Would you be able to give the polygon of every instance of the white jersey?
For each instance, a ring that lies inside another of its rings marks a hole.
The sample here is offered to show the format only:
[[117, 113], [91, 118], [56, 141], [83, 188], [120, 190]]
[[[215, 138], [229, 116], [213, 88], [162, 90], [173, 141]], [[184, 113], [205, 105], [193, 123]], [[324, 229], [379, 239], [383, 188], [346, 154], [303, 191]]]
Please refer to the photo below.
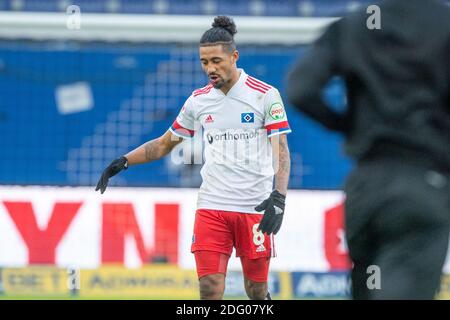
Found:
[[203, 181], [198, 194], [197, 208], [230, 211], [246, 213], [257, 213], [254, 208], [267, 198], [272, 191], [274, 172], [272, 161], [272, 147], [268, 138], [277, 135], [291, 132], [281, 97], [277, 89], [267, 84], [249, 76], [240, 68], [240, 78], [226, 95], [220, 90], [215, 88], [210, 84], [203, 88], [194, 91], [187, 100], [170, 129], [173, 134], [185, 138], [192, 137], [198, 128], [203, 127], [203, 137], [205, 144], [205, 162], [201, 171]]

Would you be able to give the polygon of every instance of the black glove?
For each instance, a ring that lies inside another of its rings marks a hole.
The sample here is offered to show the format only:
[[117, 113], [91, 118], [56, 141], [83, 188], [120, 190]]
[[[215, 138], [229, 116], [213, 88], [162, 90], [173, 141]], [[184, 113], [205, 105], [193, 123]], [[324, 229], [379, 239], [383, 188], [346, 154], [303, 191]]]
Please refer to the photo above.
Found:
[[108, 184], [109, 178], [110, 178], [118, 173], [123, 170], [127, 170], [128, 166], [127, 158], [123, 156], [119, 158], [112, 161], [111, 163], [103, 172], [100, 179], [97, 184], [95, 191], [100, 190], [102, 195], [104, 192]]
[[285, 206], [285, 195], [283, 195], [276, 190], [274, 190], [267, 199], [255, 208], [255, 210], [259, 212], [264, 210], [264, 214], [259, 226], [259, 230], [268, 235], [272, 234], [270, 233], [276, 234], [279, 230], [281, 226], [284, 214]]

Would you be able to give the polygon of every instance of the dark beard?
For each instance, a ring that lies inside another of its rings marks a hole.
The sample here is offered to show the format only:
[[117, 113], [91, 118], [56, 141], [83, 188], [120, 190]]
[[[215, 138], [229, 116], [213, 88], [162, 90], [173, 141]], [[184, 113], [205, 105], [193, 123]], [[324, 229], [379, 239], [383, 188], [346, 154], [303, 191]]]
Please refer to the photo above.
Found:
[[220, 89], [224, 86], [225, 82], [220, 82], [218, 83], [213, 85], [214, 88], [216, 89]]
[[221, 89], [225, 84], [230, 82], [232, 80], [224, 81], [226, 80], [222, 81], [218, 83], [217, 83], [214, 85], [212, 86], [216, 89]]

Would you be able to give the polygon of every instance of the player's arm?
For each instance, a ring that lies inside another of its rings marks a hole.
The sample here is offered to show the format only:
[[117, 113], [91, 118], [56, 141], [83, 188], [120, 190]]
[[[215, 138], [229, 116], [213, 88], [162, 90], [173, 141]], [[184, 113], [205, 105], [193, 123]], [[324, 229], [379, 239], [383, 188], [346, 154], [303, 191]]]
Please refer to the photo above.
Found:
[[290, 167], [291, 165], [289, 147], [288, 149], [287, 134], [281, 134], [270, 138], [272, 147], [274, 159], [275, 175], [275, 190], [276, 190], [283, 195], [286, 195], [288, 186], [290, 171]]
[[286, 113], [279, 91], [274, 88], [266, 93], [264, 102], [265, 108], [264, 128], [267, 130], [267, 134], [272, 148], [273, 161], [273, 165], [275, 176], [275, 182], [274, 189], [267, 199], [255, 207], [255, 211], [261, 212], [264, 211], [264, 214], [259, 226], [261, 231], [269, 235], [272, 233], [275, 234], [280, 230], [284, 214], [285, 204], [290, 171], [290, 155], [286, 135], [291, 132]]
[[183, 139], [175, 135], [169, 130], [165, 134], [160, 137], [145, 143], [132, 151], [121, 157], [112, 161], [110, 165], [104, 170], [97, 184], [96, 191], [99, 190], [103, 194], [108, 184], [109, 179], [123, 170], [126, 170], [130, 165], [141, 164], [160, 159], [172, 151], [175, 146], [180, 143]]
[[275, 234], [280, 230], [284, 214], [285, 206], [285, 201], [289, 179], [290, 171], [290, 156], [286, 134], [279, 134], [269, 138], [272, 146], [275, 175], [275, 188], [268, 198], [255, 208], [256, 211], [264, 211], [264, 215], [259, 226], [259, 230], [269, 235], [272, 233]]
[[141, 164], [160, 159], [168, 154], [172, 151], [175, 146], [182, 142], [183, 138], [174, 135], [169, 129], [165, 134], [157, 138], [147, 142], [138, 147], [132, 151], [126, 154], [125, 157], [127, 160], [127, 165], [129, 166], [137, 164]]

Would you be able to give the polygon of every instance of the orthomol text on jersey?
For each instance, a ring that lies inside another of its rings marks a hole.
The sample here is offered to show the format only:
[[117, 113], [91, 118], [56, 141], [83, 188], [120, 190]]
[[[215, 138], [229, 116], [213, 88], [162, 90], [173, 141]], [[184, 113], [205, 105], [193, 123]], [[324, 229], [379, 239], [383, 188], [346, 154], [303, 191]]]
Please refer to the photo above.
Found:
[[184, 164], [202, 164], [206, 162], [220, 164], [227, 163], [229, 166], [235, 164], [240, 166], [245, 165], [260, 167], [266, 166], [265, 162], [272, 164], [272, 147], [278, 146], [278, 139], [274, 138], [271, 143], [267, 136], [267, 130], [264, 128], [255, 128], [253, 129], [220, 129], [204, 130], [202, 136], [197, 135], [174, 148], [171, 154], [171, 159], [173, 163], [177, 165]]
[[206, 133], [206, 140], [211, 144], [215, 141], [213, 140], [219, 141], [240, 140], [248, 140], [253, 139], [259, 136], [260, 132], [261, 131], [265, 132], [265, 130], [250, 130], [252, 131], [235, 133], [231, 132], [218, 133], [214, 134], [210, 133], [211, 132]]
[[229, 168], [236, 168], [236, 170], [241, 170], [244, 168], [253, 171], [257, 171], [261, 168], [265, 168], [272, 165], [272, 147], [267, 136], [267, 130], [264, 128], [247, 129], [219, 129], [205, 130], [204, 135], [205, 147], [204, 151], [205, 161], [211, 168], [217, 164], [223, 169], [223, 165]]

